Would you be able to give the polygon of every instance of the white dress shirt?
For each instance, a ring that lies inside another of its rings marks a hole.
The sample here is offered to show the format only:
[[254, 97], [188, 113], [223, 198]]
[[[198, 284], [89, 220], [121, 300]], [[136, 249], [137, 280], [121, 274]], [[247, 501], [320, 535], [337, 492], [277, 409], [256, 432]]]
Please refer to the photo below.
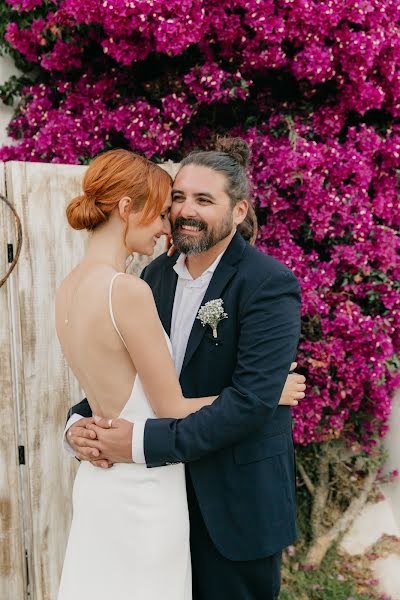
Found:
[[[223, 251], [203, 274], [195, 279], [191, 276], [186, 266], [186, 255], [181, 254], [173, 267], [178, 276], [172, 313], [170, 337], [172, 346], [174, 363], [179, 378], [182, 367], [191, 330], [206, 291], [213, 275], [224, 253]], [[136, 420], [134, 426], [134, 433], [132, 439], [132, 457], [134, 463], [145, 463], [144, 446], [144, 432], [146, 420]], [[82, 416], [74, 413], [67, 422], [64, 433], [64, 449], [70, 454], [74, 454], [66, 439], [66, 431]]]

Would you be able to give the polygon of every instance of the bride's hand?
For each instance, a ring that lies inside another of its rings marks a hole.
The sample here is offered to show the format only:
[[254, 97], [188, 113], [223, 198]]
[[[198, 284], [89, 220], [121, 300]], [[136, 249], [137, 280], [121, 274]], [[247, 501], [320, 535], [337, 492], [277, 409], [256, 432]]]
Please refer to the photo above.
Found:
[[173, 236], [169, 235], [167, 236], [166, 237], [166, 244], [165, 249], [169, 257], [173, 256], [176, 250], [176, 246], [173, 244], [172, 237]]
[[94, 424], [89, 424], [88, 429], [95, 432], [98, 441], [96, 446], [100, 451], [98, 459], [106, 459], [112, 463], [132, 463], [132, 445], [133, 423], [122, 418], [111, 419], [103, 418], [94, 416]]
[[[306, 387], [305, 382], [306, 380], [304, 376], [296, 373], [290, 373], [287, 378], [285, 385], [280, 398], [279, 405], [283, 405], [296, 406], [300, 400], [305, 397], [305, 391]], [[290, 370], [294, 370], [297, 366], [297, 363], [292, 363]]]
[[169, 257], [173, 256], [176, 250], [176, 246], [173, 244], [172, 244], [167, 253], [167, 254]]
[[79, 420], [68, 429], [67, 436], [68, 443], [73, 450], [76, 457], [81, 461], [89, 461], [98, 466], [104, 468], [108, 468], [112, 466], [112, 462], [100, 457], [100, 452], [96, 432], [87, 428], [88, 425], [95, 423], [94, 417], [89, 418], [83, 418]]

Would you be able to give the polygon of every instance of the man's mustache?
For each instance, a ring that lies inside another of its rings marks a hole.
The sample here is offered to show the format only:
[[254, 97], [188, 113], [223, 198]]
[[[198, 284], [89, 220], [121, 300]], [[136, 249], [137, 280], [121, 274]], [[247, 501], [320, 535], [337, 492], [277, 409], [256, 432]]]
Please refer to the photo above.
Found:
[[179, 227], [184, 226], [189, 226], [196, 227], [200, 230], [204, 230], [204, 231], [208, 229], [207, 223], [194, 219], [188, 219], [181, 217], [177, 217], [172, 227], [172, 232], [175, 232]]

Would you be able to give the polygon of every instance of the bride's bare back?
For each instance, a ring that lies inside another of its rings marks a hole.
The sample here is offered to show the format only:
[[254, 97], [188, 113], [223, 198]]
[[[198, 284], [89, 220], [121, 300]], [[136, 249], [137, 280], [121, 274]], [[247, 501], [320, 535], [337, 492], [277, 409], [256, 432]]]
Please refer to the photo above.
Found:
[[118, 418], [131, 394], [135, 378], [139, 376], [147, 398], [157, 416], [182, 418], [212, 402], [216, 397], [184, 399], [171, 355], [150, 288], [145, 282], [134, 276], [122, 274], [117, 277], [110, 293], [110, 286], [117, 271], [106, 265], [95, 268], [78, 266], [63, 282], [56, 295], [56, 328], [64, 354], [87, 397], [93, 414], [110, 418]]
[[65, 358], [85, 393], [94, 414], [111, 418], [118, 417], [130, 395], [136, 375], [136, 370], [126, 349], [114, 328], [109, 311], [109, 291], [111, 280], [116, 271], [105, 264], [89, 268], [77, 266], [63, 281], [57, 292], [56, 299], [56, 329]]
[[[127, 257], [134, 252], [151, 256], [159, 236], [170, 233], [168, 214], [171, 203], [171, 178], [166, 172], [146, 159], [126, 150], [115, 149], [96, 157], [87, 170], [83, 180], [83, 194], [70, 201], [66, 211], [68, 222], [75, 230], [87, 229], [91, 234], [82, 262], [64, 279], [56, 294], [56, 330], [66, 359], [86, 395], [93, 413], [108, 418], [117, 418], [132, 394], [135, 377], [139, 376], [147, 399], [158, 416], [183, 417], [210, 403], [212, 398], [200, 398], [188, 403], [182, 394], [165, 333], [160, 322], [152, 293], [148, 285], [138, 277], [121, 273], [125, 266]], [[112, 304], [110, 300], [110, 285], [117, 273], [112, 290]]]

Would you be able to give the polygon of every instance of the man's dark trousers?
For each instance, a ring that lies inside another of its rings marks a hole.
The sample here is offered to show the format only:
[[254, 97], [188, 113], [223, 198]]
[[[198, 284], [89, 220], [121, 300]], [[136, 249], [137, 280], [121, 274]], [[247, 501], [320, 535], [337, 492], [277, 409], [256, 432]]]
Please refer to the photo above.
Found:
[[281, 580], [281, 551], [263, 559], [247, 561], [232, 561], [224, 557], [216, 548], [209, 535], [201, 513], [193, 487], [189, 471], [186, 469], [187, 490], [190, 520], [190, 540], [192, 564], [193, 592], [193, 600], [261, 600], [278, 600]]

